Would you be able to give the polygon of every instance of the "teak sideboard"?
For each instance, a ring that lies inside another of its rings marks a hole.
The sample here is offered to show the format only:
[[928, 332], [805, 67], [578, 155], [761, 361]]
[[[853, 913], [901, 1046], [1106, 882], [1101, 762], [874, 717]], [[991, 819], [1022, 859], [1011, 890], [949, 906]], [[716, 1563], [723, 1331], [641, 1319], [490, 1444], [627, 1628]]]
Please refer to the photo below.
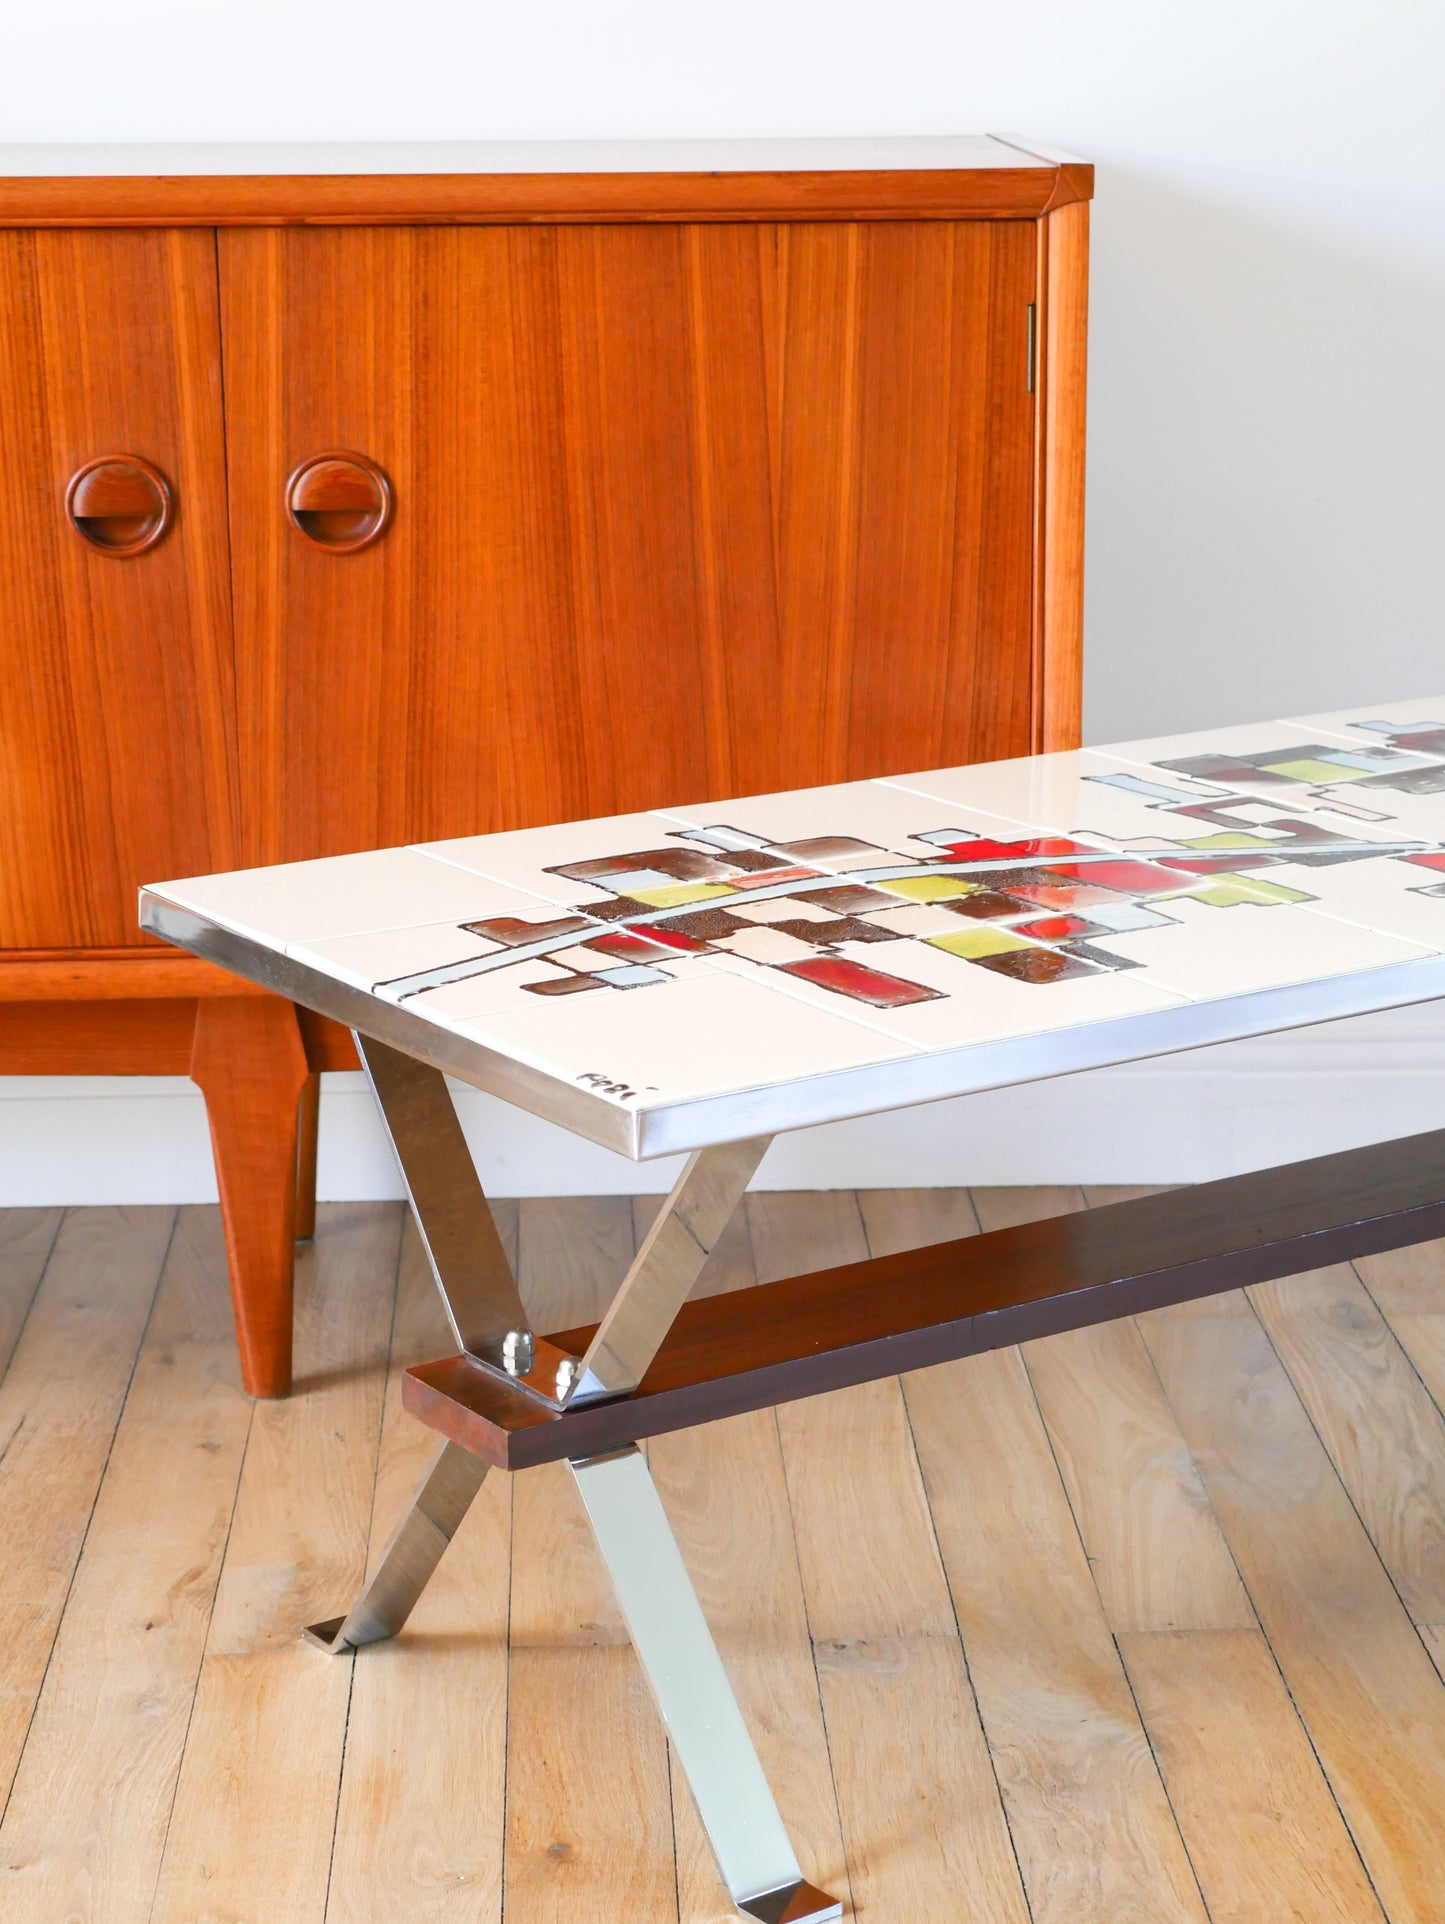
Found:
[[245, 1383], [258, 1396], [289, 1389], [293, 1242], [311, 1223], [318, 1073], [357, 1065], [346, 1033], [139, 933], [136, 888], [148, 880], [954, 763], [1075, 745], [1079, 723], [1088, 167], [1011, 137], [948, 140], [628, 143], [349, 149], [0, 149], [0, 869], [0, 1074], [190, 1074], [204, 1091], [212, 1131]]

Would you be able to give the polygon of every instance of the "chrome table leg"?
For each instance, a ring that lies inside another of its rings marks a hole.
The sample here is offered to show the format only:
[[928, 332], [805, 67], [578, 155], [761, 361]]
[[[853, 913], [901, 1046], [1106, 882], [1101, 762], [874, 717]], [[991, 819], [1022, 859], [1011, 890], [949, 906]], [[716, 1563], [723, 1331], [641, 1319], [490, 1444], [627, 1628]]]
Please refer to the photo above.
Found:
[[638, 1386], [747, 1187], [772, 1138], [764, 1137], [708, 1147], [690, 1154], [576, 1369], [570, 1403], [626, 1394]]
[[809, 1885], [803, 1877], [645, 1463], [636, 1447], [570, 1464], [615, 1589], [632, 1640], [689, 1783], [724, 1883], [739, 1911], [762, 1924], [816, 1924], [842, 1916], [842, 1904]]
[[362, 1590], [345, 1615], [313, 1625], [304, 1632], [309, 1641], [331, 1654], [393, 1636], [400, 1631], [486, 1477], [488, 1464], [447, 1440], [437, 1450], [422, 1481], [369, 1574]]
[[391, 1142], [421, 1237], [455, 1338], [463, 1351], [514, 1376], [525, 1375], [533, 1364], [534, 1338], [442, 1071], [353, 1030], [354, 1041]]

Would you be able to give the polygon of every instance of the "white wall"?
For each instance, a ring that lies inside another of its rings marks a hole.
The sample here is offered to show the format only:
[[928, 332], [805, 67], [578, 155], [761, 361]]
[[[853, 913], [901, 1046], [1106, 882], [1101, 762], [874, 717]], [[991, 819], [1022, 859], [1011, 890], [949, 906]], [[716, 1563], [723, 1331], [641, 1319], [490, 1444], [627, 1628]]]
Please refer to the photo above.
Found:
[[[18, 141], [1025, 132], [1096, 160], [1089, 496], [1086, 738], [1097, 740], [1445, 688], [1445, 114], [1445, 11], [1436, 0], [1223, 0], [1187, 8], [1137, 0], [946, 0], [742, 0], [710, 9], [673, 0], [557, 0], [533, 6], [364, 1], [75, 0], [60, 8], [7, 9], [0, 77], [0, 139]], [[1359, 1139], [1425, 1125], [1445, 1030], [1419, 1015], [1356, 1032], [1341, 1028], [1223, 1058], [1054, 1085], [1047, 1104], [1027, 1092], [918, 1116], [905, 1143], [898, 1122], [796, 1148], [793, 1177], [833, 1181], [946, 1164], [955, 1179], [1062, 1179], [1087, 1155], [1093, 1179], [1156, 1180], [1166, 1139], [1190, 1176], [1294, 1151], [1333, 1127]], [[62, 1084], [0, 1086], [0, 1192], [192, 1193], [204, 1179], [204, 1144], [192, 1099], [157, 1087], [149, 1100]], [[332, 1193], [383, 1181], [355, 1094], [339, 1087], [328, 1104]], [[629, 1174], [551, 1160], [530, 1130], [508, 1154], [512, 1187], [601, 1185]]]

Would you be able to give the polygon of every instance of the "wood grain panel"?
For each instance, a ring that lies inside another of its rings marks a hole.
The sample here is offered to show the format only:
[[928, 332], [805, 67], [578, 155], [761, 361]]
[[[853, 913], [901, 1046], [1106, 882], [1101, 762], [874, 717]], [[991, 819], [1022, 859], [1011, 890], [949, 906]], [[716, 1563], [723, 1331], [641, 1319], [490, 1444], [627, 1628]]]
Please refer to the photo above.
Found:
[[0, 1002], [0, 1061], [10, 1075], [97, 1074], [124, 1075], [189, 1075], [197, 1003], [192, 999], [163, 998], [154, 1000], [79, 1002]]
[[[1024, 1924], [1027, 1912], [931, 1523], [899, 1383], [887, 1380], [776, 1411], [796, 1550], [825, 1716], [854, 1904], [860, 1916], [946, 1917], [960, 1903], [999, 1924]], [[818, 1255], [859, 1260], [868, 1247], [856, 1196], [837, 1192], [754, 1195], [750, 1205], [760, 1273], [775, 1276], [797, 1270]]]
[[[1020, 1358], [1007, 1351], [910, 1375], [904, 1388], [938, 1541], [1035, 1924], [1205, 1924], [1206, 1914], [1106, 1621]], [[980, 1446], [980, 1439], [1006, 1438], [1007, 1447]]]
[[331, 1205], [321, 1208], [316, 1247], [303, 1253], [297, 1334], [300, 1395], [255, 1406], [151, 1914], [158, 1924], [273, 1917], [310, 1923], [324, 1914], [354, 1659], [325, 1657], [299, 1639], [301, 1626], [332, 1613], [362, 1580], [381, 1420], [401, 1221], [398, 1207]]
[[120, 947], [108, 950], [25, 950], [0, 953], [0, 1002], [128, 1001], [207, 996], [231, 998], [267, 994], [264, 990], [215, 965], [176, 951]]
[[1439, 1849], [1438, 1811], [1445, 1796], [1445, 1691], [1263, 1328], [1241, 1296], [1231, 1294], [1188, 1316], [1164, 1309], [1141, 1319], [1142, 1331], [1289, 1690], [1391, 1924], [1434, 1924], [1445, 1911], [1445, 1861]]
[[0, 1560], [0, 1621], [6, 1626], [0, 1665], [0, 1800], [8, 1797], [102, 1477], [169, 1242], [173, 1211], [98, 1209], [71, 1216], [63, 1223], [0, 1392], [0, 1514], [4, 1514], [6, 1553]]
[[[1026, 392], [1026, 314], [1034, 283], [1034, 226], [1029, 222], [835, 223], [231, 231], [220, 236], [247, 860], [267, 860], [523, 825], [1018, 752], [1028, 746], [1031, 695], [1033, 398]], [[349, 448], [381, 463], [396, 489], [394, 525], [364, 553], [330, 554], [284, 522], [281, 484], [299, 460], [326, 448]]]
[[959, 473], [960, 500], [954, 516], [954, 576], [944, 708], [934, 764], [1005, 758], [1023, 752], [1016, 744], [1028, 740], [1028, 713], [1039, 669], [1025, 664], [1021, 638], [1033, 619], [1034, 589], [1028, 574], [1035, 539], [1032, 464], [1036, 442], [1036, 400], [1027, 385], [1027, 305], [1035, 274], [1037, 228], [1021, 225], [959, 228], [949, 349], [954, 367], [950, 400]]
[[0, 1215], [0, 1374], [8, 1365], [16, 1342], [24, 1327], [61, 1224], [62, 1212], [56, 1208], [8, 1209]]
[[1132, 1319], [1125, 1318], [1025, 1345], [1023, 1356], [1112, 1632], [1254, 1630], [1256, 1621], [1199, 1477]]
[[1445, 1622], [1445, 1421], [1373, 1300], [1348, 1264], [1255, 1286], [1249, 1297], [1406, 1607], [1417, 1626]]
[[0, 1835], [7, 1924], [53, 1924], [54, 1919], [84, 1917], [96, 1924], [136, 1924], [149, 1915], [216, 1585], [251, 1419], [237, 1376], [217, 1211], [209, 1208], [181, 1211], [89, 1527]]
[[683, 231], [675, 227], [606, 229], [574, 226], [557, 232], [566, 531], [576, 645], [576, 717], [587, 813], [606, 813], [695, 792], [703, 767], [703, 699], [693, 538], [696, 503], [689, 429], [689, 341], [685, 318]]
[[1265, 1641], [1256, 1629], [1198, 1633], [1142, 1633], [1119, 1638], [1121, 1655], [1212, 1918], [1228, 1924], [1384, 1924], [1382, 1912]]
[[[0, 232], [0, 283], [6, 288], [4, 328], [0, 328], [0, 464], [6, 476], [5, 513], [0, 518], [0, 607], [4, 668], [0, 680], [0, 948], [139, 945], [134, 897], [142, 881], [233, 865], [230, 619], [215, 249], [209, 232]], [[109, 452], [139, 455], [164, 471], [176, 495], [177, 525], [152, 551], [128, 559], [100, 554], [77, 536], [63, 509], [67, 481], [84, 461]]]

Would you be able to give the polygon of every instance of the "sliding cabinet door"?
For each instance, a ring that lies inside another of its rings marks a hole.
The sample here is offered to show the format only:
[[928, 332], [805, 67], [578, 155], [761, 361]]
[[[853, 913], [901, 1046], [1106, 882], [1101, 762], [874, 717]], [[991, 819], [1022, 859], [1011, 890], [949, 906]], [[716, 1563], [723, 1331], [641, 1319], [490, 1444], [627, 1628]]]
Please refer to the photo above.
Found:
[[0, 231], [0, 746], [0, 949], [115, 947], [139, 942], [135, 894], [139, 883], [229, 865], [233, 859], [230, 619], [215, 241], [210, 230]]
[[244, 804], [248, 857], [269, 860], [876, 774], [1028, 750], [1031, 689], [1034, 409], [1027, 376], [1027, 312], [1035, 284], [1032, 222], [232, 230], [219, 236]]

